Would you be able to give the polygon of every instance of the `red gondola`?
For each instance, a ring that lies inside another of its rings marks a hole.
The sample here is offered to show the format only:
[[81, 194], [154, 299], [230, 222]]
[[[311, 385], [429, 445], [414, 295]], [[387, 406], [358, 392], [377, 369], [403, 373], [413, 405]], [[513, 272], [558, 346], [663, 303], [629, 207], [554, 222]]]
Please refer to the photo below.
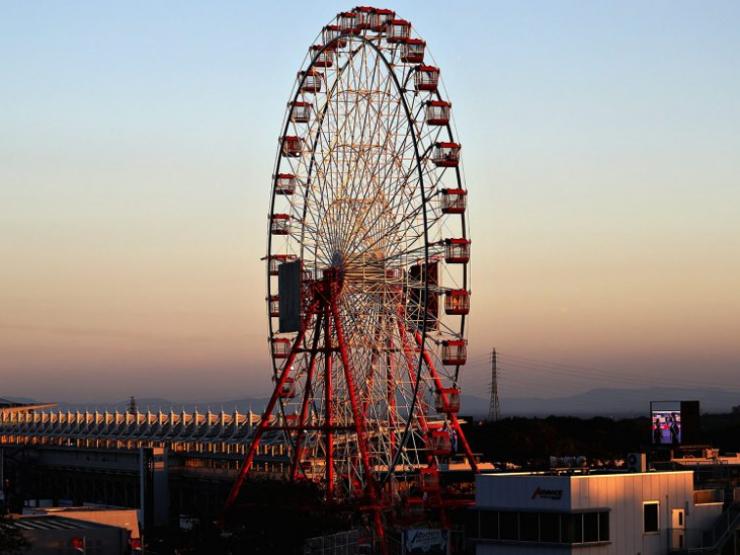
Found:
[[387, 24], [386, 31], [386, 41], [393, 43], [398, 43], [403, 42], [410, 37], [411, 28], [411, 24], [409, 21], [402, 19], [393, 19]]
[[394, 19], [396, 14], [393, 10], [377, 8], [369, 15], [369, 24], [371, 30], [379, 33], [385, 31], [388, 24]]
[[401, 61], [405, 63], [423, 63], [426, 43], [424, 40], [416, 38], [408, 38], [401, 43]]
[[342, 31], [340, 25], [327, 25], [322, 29], [323, 43], [329, 46], [334, 46], [337, 48], [343, 48], [346, 44], [346, 39], [342, 38]]
[[268, 267], [269, 275], [274, 276], [278, 276], [278, 271], [279, 265], [285, 262], [291, 262], [296, 260], [298, 258], [294, 255], [284, 254], [276, 254], [271, 256], [267, 257], [268, 263]]
[[468, 291], [464, 289], [453, 289], [447, 291], [445, 295], [445, 313], [449, 315], [468, 315], [470, 308], [470, 299]]
[[439, 167], [455, 167], [459, 166], [461, 145], [457, 143], [447, 142], [440, 142], [435, 144], [432, 156], [432, 160], [435, 165]]
[[297, 179], [295, 175], [291, 174], [285, 174], [281, 173], [276, 175], [275, 182], [275, 193], [279, 195], [291, 195], [295, 192], [297, 185]]
[[463, 238], [453, 238], [444, 240], [445, 252], [444, 254], [446, 263], [454, 263], [458, 264], [467, 263], [470, 258], [470, 240]]
[[374, 12], [375, 12], [375, 8], [366, 6], [358, 6], [353, 10], [357, 16], [356, 18], [355, 29], [359, 31], [370, 29], [371, 23], [371, 18]]
[[439, 81], [440, 71], [438, 67], [422, 65], [417, 67], [417, 70], [414, 77], [416, 91], [429, 91], [433, 92], [437, 90]]
[[338, 25], [342, 33], [345, 34], [356, 33], [357, 31], [356, 27], [358, 18], [354, 12], [343, 12], [338, 14], [337, 19]]
[[312, 65], [315, 67], [319, 67], [324, 68], [333, 66], [333, 50], [330, 48], [326, 48], [322, 45], [312, 45], [309, 49], [309, 54], [312, 61]]
[[285, 379], [285, 380], [279, 390], [279, 396], [282, 398], [294, 398], [296, 395], [295, 379], [289, 377]]
[[467, 340], [444, 340], [442, 343], [442, 347], [441, 356], [443, 364], [453, 366], [462, 365], [466, 363], [467, 355]]
[[441, 189], [441, 197], [440, 205], [442, 213], [449, 214], [460, 214], [464, 213], [466, 209], [467, 191], [460, 189]]
[[282, 147], [282, 155], [289, 157], [296, 157], [300, 156], [302, 151], [303, 141], [301, 137], [295, 136], [289, 136], [285, 135], [280, 139]]
[[281, 359], [288, 358], [291, 350], [291, 343], [289, 339], [285, 338], [272, 338], [272, 351], [273, 357], [277, 359]]
[[428, 441], [428, 447], [433, 455], [442, 456], [446, 456], [452, 454], [452, 444], [450, 434], [448, 430], [433, 430], [429, 432]]
[[272, 295], [267, 298], [269, 309], [269, 313], [271, 317], [279, 317], [279, 295]]
[[[438, 413], [459, 413], [460, 407], [460, 390], [457, 388], [445, 388], [436, 394], [435, 399], [435, 408]], [[443, 393], [447, 401], [447, 406], [446, 408], [443, 397]]]
[[312, 109], [310, 102], [294, 101], [289, 103], [290, 113], [290, 121], [294, 123], [309, 123]]
[[287, 214], [272, 214], [270, 217], [270, 230], [271, 234], [276, 235], [288, 235], [290, 232], [290, 216]]
[[444, 126], [448, 124], [450, 120], [451, 107], [451, 103], [439, 100], [431, 100], [426, 103], [425, 119], [426, 125], [437, 126]]
[[307, 93], [316, 93], [320, 92], [322, 87], [321, 83], [323, 79], [323, 73], [313, 69], [299, 72], [298, 77], [301, 82], [300, 91]]

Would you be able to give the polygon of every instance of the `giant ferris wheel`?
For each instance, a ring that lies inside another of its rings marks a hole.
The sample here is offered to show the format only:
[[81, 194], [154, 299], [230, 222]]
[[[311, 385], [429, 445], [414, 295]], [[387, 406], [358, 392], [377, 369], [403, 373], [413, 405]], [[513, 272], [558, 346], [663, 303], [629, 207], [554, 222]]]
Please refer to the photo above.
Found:
[[461, 147], [453, 130], [450, 102], [423, 39], [416, 37], [410, 22], [385, 9], [361, 7], [337, 15], [318, 35], [297, 75], [280, 134], [271, 191], [267, 248], [267, 313], [274, 390], [226, 506], [232, 506], [251, 468], [260, 443], [268, 435], [281, 435], [290, 451], [289, 479], [318, 482], [330, 501], [362, 502], [375, 513], [378, 526], [380, 508], [416, 483], [429, 503], [442, 504], [439, 467], [457, 451], [474, 472], [477, 464], [457, 419], [460, 406], [459, 374], [467, 359], [466, 320], [470, 306], [470, 239], [466, 217], [467, 195], [460, 160]]

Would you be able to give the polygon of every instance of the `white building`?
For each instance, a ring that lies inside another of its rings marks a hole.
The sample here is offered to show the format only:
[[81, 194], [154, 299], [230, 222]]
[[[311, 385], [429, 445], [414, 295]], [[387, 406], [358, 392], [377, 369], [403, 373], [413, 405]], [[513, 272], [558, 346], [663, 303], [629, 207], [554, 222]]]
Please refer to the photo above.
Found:
[[691, 531], [711, 529], [723, 511], [722, 497], [694, 491], [692, 470], [665, 472], [554, 474], [520, 473], [514, 474], [484, 474], [476, 477], [476, 503], [468, 529], [468, 535], [476, 544], [476, 555], [498, 554], [519, 555], [577, 553], [583, 555], [653, 555], [670, 553], [700, 542], [702, 534], [694, 535]]

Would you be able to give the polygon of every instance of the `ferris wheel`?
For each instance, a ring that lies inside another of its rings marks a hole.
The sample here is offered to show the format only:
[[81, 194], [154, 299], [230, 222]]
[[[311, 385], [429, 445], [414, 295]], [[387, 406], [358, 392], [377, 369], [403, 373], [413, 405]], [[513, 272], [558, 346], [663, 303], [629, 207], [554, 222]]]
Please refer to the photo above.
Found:
[[359, 7], [337, 15], [319, 34], [296, 77], [279, 137], [270, 201], [266, 263], [268, 327], [274, 390], [226, 506], [234, 504], [264, 434], [282, 434], [291, 454], [289, 478], [320, 483], [331, 501], [369, 500], [376, 507], [412, 483], [439, 502], [439, 463], [459, 451], [474, 472], [477, 464], [456, 417], [460, 407], [459, 373], [466, 360], [465, 323], [470, 307], [470, 240], [466, 217], [467, 195], [461, 165], [461, 150], [451, 119], [452, 104], [443, 89], [438, 66], [433, 65], [424, 40], [416, 36], [410, 22], [385, 9]]

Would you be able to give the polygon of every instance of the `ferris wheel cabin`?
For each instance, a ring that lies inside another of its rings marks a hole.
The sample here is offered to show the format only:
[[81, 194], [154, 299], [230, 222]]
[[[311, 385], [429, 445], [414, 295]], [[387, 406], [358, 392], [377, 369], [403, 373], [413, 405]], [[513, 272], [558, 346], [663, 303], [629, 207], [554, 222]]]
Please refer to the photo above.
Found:
[[311, 103], [300, 101], [294, 101], [289, 103], [290, 113], [290, 121], [294, 123], [309, 123], [312, 110]]
[[449, 142], [439, 142], [435, 144], [432, 155], [432, 160], [435, 165], [439, 167], [455, 167], [459, 166], [461, 145], [457, 143]]
[[312, 65], [315, 67], [320, 67], [325, 68], [333, 66], [333, 50], [324, 47], [324, 45], [312, 45], [309, 49], [309, 54], [312, 60]]
[[359, 6], [355, 7], [353, 11], [356, 15], [355, 29], [358, 31], [366, 30], [371, 28], [371, 19], [372, 15], [375, 11], [375, 8], [367, 6]]
[[389, 23], [394, 19], [396, 14], [393, 10], [387, 9], [376, 8], [369, 15], [369, 24], [372, 31], [380, 33], [384, 31]]
[[301, 82], [300, 91], [306, 93], [316, 93], [320, 92], [322, 87], [321, 83], [323, 78], [323, 73], [313, 69], [299, 72], [298, 77]]
[[279, 317], [279, 295], [271, 295], [266, 298], [268, 304], [270, 317]]
[[470, 308], [470, 297], [468, 291], [464, 289], [454, 289], [446, 291], [444, 304], [445, 308], [445, 313], [449, 315], [468, 315]]
[[270, 233], [273, 235], [288, 235], [290, 232], [290, 216], [287, 214], [272, 214], [270, 217]]
[[445, 188], [440, 190], [440, 207], [443, 214], [460, 214], [464, 213], [466, 209], [467, 191], [463, 189], [449, 189]]
[[425, 40], [414, 38], [406, 38], [401, 44], [401, 61], [405, 63], [417, 64], [418, 63], [423, 63], [426, 44]]
[[414, 80], [416, 91], [426, 91], [435, 92], [438, 87], [440, 71], [437, 67], [425, 65], [419, 65], [414, 75]]
[[339, 25], [332, 24], [325, 26], [322, 30], [323, 43], [331, 47], [343, 48], [346, 44], [346, 40], [342, 36], [342, 31]]
[[275, 194], [280, 195], [293, 195], [297, 186], [297, 177], [292, 174], [282, 173], [275, 176]]
[[281, 137], [282, 154], [287, 157], [296, 157], [300, 156], [302, 152], [303, 140], [301, 137], [295, 136], [286, 136]]
[[386, 40], [391, 43], [402, 43], [410, 38], [411, 28], [411, 24], [409, 21], [402, 19], [393, 19], [386, 25]]
[[451, 103], [439, 100], [431, 100], [426, 103], [425, 118], [425, 124], [432, 126], [447, 126], [450, 120], [451, 108]]
[[272, 354], [275, 359], [281, 359], [288, 358], [291, 350], [291, 343], [289, 339], [285, 338], [273, 338], [271, 341], [271, 346]]
[[444, 241], [444, 255], [446, 263], [459, 264], [464, 264], [470, 261], [470, 247], [471, 241], [464, 238], [451, 238]]
[[459, 413], [460, 407], [460, 388], [444, 388], [437, 392], [435, 396], [435, 410], [441, 414], [453, 413], [455, 414]]
[[342, 33], [345, 34], [358, 34], [357, 24], [358, 20], [358, 15], [353, 12], [340, 12], [337, 17], [337, 21]]
[[442, 343], [441, 356], [443, 364], [453, 366], [462, 365], [466, 363], [467, 355], [467, 340], [443, 340]]
[[268, 272], [270, 276], [277, 276], [279, 271], [280, 264], [287, 262], [293, 262], [298, 258], [294, 255], [286, 254], [277, 254], [266, 257], [268, 261]]

